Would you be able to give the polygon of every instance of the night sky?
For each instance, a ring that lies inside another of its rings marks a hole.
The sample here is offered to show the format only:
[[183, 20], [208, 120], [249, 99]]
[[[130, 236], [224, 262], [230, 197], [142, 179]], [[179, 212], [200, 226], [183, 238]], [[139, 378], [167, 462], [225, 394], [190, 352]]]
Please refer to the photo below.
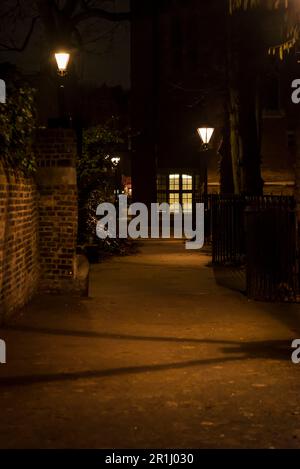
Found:
[[[105, 82], [110, 85], [117, 85], [121, 84], [124, 88], [129, 88], [130, 82], [130, 27], [129, 22], [114, 24], [104, 21], [96, 21], [102, 29], [104, 34], [107, 32], [102, 41], [97, 42], [96, 47], [92, 44], [90, 48], [94, 52], [86, 54], [85, 66], [84, 73], [85, 79], [95, 81], [99, 83]], [[115, 0], [115, 5], [116, 11], [128, 11], [130, 0]], [[112, 34], [108, 33], [113, 29]]]
[[[100, 85], [104, 83], [112, 86], [121, 85], [125, 88], [129, 88], [130, 84], [130, 27], [129, 22], [117, 23], [116, 24], [106, 21], [97, 19], [85, 23], [87, 42], [84, 53], [80, 62], [80, 78], [84, 81], [95, 83]], [[37, 30], [24, 52], [0, 52], [0, 62], [8, 61], [17, 64], [20, 68], [29, 73], [39, 71], [41, 62], [41, 57], [43, 56], [41, 36], [41, 31]], [[129, 0], [114, 0], [113, 4], [109, 1], [111, 11], [127, 11], [129, 8]], [[25, 19], [18, 25], [16, 42], [20, 45], [27, 30], [28, 24]], [[6, 25], [0, 19], [0, 42], [4, 42], [9, 32]], [[100, 37], [100, 40], [94, 42], [94, 37]], [[0, 15], [5, 5], [0, 6]], [[9, 0], [3, 3], [9, 4]]]

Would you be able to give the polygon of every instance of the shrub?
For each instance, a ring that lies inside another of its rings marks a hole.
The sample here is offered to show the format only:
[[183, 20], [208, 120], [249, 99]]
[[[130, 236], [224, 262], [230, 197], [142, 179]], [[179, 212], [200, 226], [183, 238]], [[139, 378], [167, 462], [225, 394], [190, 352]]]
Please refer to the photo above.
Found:
[[0, 155], [1, 159], [4, 163], [21, 170], [26, 174], [30, 174], [35, 171], [35, 160], [32, 145], [32, 141], [36, 123], [36, 118], [34, 96], [34, 90], [28, 85], [24, 81], [21, 76], [14, 67], [6, 65], [0, 67], [0, 76], [5, 80], [7, 89], [7, 102], [4, 104], [0, 104]]

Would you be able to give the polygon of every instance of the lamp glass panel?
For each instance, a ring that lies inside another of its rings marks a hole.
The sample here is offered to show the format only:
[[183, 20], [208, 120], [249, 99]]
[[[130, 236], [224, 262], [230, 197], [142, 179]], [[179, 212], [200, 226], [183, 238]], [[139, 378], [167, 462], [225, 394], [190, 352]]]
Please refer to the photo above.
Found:
[[55, 53], [55, 57], [59, 71], [66, 71], [69, 62], [70, 56], [70, 55], [71, 54], [62, 52], [60, 53]]
[[204, 144], [209, 144], [210, 141], [214, 132], [214, 129], [212, 128], [203, 127], [198, 129], [199, 136], [200, 136]]

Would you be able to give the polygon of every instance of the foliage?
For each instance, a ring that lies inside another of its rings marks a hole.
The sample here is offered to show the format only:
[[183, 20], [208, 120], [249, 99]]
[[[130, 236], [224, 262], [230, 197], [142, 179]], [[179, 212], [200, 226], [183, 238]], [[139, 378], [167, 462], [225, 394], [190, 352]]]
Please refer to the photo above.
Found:
[[262, 6], [262, 5], [267, 7], [268, 8], [277, 9], [283, 6], [284, 8], [288, 8], [289, 4], [289, 0], [229, 0], [230, 8], [230, 10], [231, 14], [234, 10], [241, 9], [248, 10], [246, 9]]
[[82, 154], [79, 159], [77, 170], [78, 183], [79, 191], [83, 193], [89, 193], [103, 185], [107, 186], [112, 174], [112, 167], [111, 158], [116, 155], [120, 147], [124, 142], [124, 133], [118, 129], [118, 119], [111, 118], [111, 120], [102, 125], [99, 125], [83, 131], [83, 141]]
[[83, 135], [83, 142], [82, 153], [78, 161], [77, 171], [79, 198], [79, 238], [81, 242], [95, 237], [96, 217], [96, 209], [99, 204], [103, 202], [114, 202], [115, 172], [111, 159], [119, 154], [121, 145], [124, 144], [126, 131], [118, 128], [119, 123], [118, 119], [113, 118], [104, 124], [84, 130]]
[[282, 10], [284, 13], [283, 17], [284, 21], [284, 26], [281, 32], [283, 37], [279, 44], [275, 44], [270, 47], [268, 51], [269, 55], [279, 56], [280, 60], [283, 60], [285, 53], [289, 53], [291, 49], [295, 46], [299, 38], [299, 25], [296, 10], [297, 6], [294, 0], [229, 0], [229, 4], [230, 14], [233, 14], [237, 10], [246, 10], [261, 7], [267, 10]]
[[[81, 234], [81, 240], [85, 245], [83, 251], [87, 256], [90, 263], [96, 263], [100, 261], [104, 258], [110, 255], [125, 255], [133, 252], [134, 244], [131, 240], [116, 238], [117, 239], [106, 238], [105, 240], [101, 240], [95, 237], [95, 230], [98, 220], [96, 214], [96, 210], [99, 204], [105, 202], [114, 202], [114, 200], [110, 193], [107, 195], [101, 186], [98, 190], [94, 190], [89, 196], [86, 208], [81, 214], [80, 220], [85, 222], [84, 230]], [[85, 217], [82, 216], [84, 212]], [[92, 245], [90, 242], [92, 239]]]
[[7, 88], [7, 103], [0, 105], [0, 157], [3, 162], [15, 168], [21, 169], [25, 174], [30, 174], [35, 171], [35, 160], [32, 148], [32, 139], [35, 126], [35, 113], [34, 90], [24, 83], [22, 79], [15, 70], [4, 74], [0, 68], [1, 76], [5, 79]]
[[[267, 52], [283, 61], [285, 55], [296, 43], [298, 39], [299, 24], [298, 20], [299, 4], [298, 0], [228, 0], [230, 10], [228, 53], [228, 87], [229, 105], [231, 157], [233, 170], [235, 193], [262, 193], [263, 182], [261, 176], [261, 156], [262, 104], [264, 76], [265, 72], [272, 68], [277, 61], [267, 59]], [[247, 85], [244, 79], [247, 75]]]

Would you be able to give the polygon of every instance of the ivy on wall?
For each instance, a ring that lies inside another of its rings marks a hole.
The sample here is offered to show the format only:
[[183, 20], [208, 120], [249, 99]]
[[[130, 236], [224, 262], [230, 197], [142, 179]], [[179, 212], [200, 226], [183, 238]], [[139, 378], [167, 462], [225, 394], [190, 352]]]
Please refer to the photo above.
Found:
[[24, 174], [29, 175], [34, 172], [36, 167], [34, 154], [32, 146], [33, 135], [36, 123], [35, 116], [35, 109], [34, 90], [29, 85], [25, 84], [22, 78], [13, 67], [9, 66], [4, 68], [0, 66], [0, 77], [4, 79], [6, 83], [6, 104], [0, 104], [0, 159], [6, 165], [21, 170]]

